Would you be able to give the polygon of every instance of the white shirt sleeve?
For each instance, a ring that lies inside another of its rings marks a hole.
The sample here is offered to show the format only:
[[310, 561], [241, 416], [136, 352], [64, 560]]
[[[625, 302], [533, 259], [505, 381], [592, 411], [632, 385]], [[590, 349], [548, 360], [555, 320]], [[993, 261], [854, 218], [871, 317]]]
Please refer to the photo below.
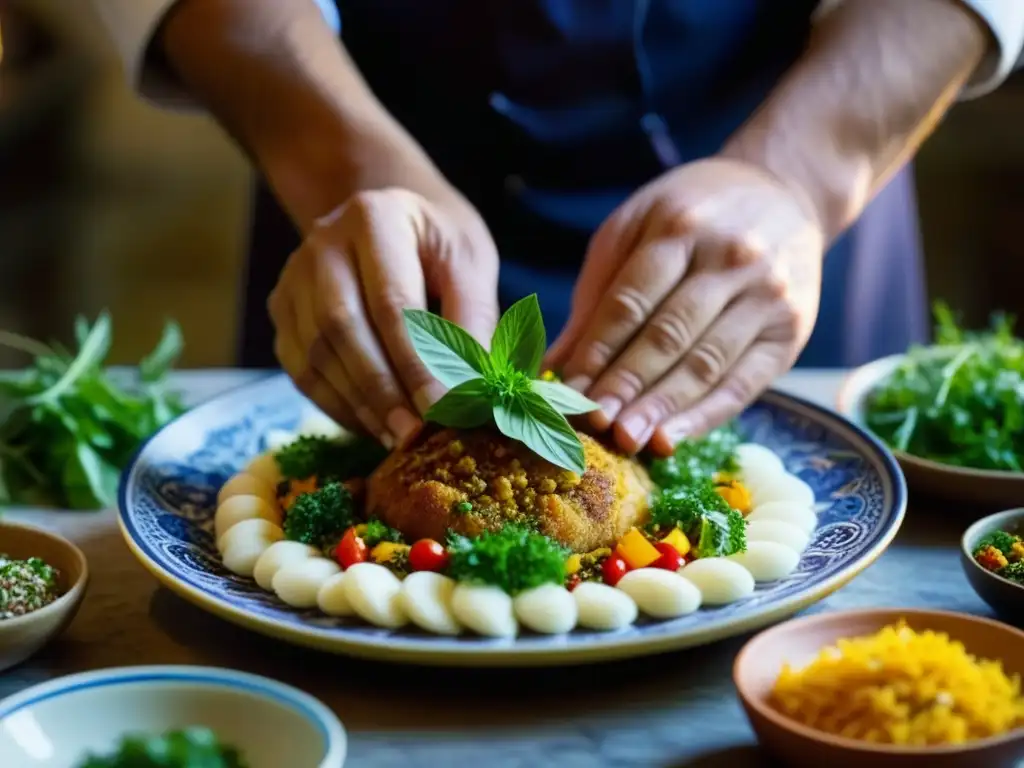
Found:
[[1000, 85], [1013, 70], [1024, 65], [1024, 0], [960, 0], [970, 8], [988, 25], [997, 44], [986, 59], [980, 66], [963, 92], [962, 98], [968, 99], [983, 95], [993, 90]]
[[[130, 86], [145, 98], [165, 107], [194, 108], [194, 104], [179, 82], [148, 53], [154, 36], [163, 19], [178, 0], [91, 0], [119, 55]], [[333, 0], [314, 0], [333, 29], [340, 32], [340, 16]]]

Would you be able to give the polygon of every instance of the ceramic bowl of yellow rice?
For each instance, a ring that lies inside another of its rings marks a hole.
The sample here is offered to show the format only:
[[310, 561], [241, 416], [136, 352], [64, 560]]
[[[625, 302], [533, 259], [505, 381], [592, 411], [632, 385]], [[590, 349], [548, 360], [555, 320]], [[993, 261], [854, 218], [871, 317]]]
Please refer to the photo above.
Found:
[[739, 697], [763, 748], [788, 766], [814, 768], [1017, 768], [1024, 765], [1024, 632], [993, 620], [949, 612], [890, 609], [872, 609], [820, 614], [785, 622], [752, 638], [737, 656], [733, 674]]

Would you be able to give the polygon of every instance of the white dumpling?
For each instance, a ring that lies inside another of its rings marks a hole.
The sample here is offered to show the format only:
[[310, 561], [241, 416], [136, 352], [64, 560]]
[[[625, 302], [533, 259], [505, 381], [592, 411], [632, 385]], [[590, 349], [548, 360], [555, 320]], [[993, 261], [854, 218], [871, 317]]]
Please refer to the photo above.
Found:
[[748, 570], [737, 563], [724, 558], [715, 557], [695, 560], [689, 564], [680, 572], [682, 577], [686, 578], [700, 591], [703, 605], [724, 605], [744, 598], [752, 594], [755, 588], [754, 578]]
[[219, 490], [217, 498], [218, 505], [222, 504], [225, 500], [234, 496], [247, 495], [258, 497], [273, 506], [277, 505], [276, 489], [272, 487], [264, 480], [247, 472], [242, 472], [232, 476]]
[[263, 480], [272, 487], [276, 489], [278, 485], [282, 480], [281, 472], [273, 452], [267, 452], [257, 456], [249, 462], [245, 471]]
[[394, 573], [384, 566], [369, 562], [362, 562], [354, 565], [346, 570], [346, 577], [342, 582], [346, 597], [354, 613], [369, 623], [387, 629], [397, 629], [408, 623], [409, 618], [405, 612], [401, 597], [401, 582]]
[[259, 586], [268, 591], [273, 591], [273, 579], [277, 572], [283, 567], [315, 557], [322, 557], [320, 551], [313, 547], [296, 541], [283, 540], [274, 543], [261, 555], [254, 568], [253, 577]]
[[790, 473], [782, 473], [769, 477], [758, 477], [751, 485], [750, 490], [755, 507], [772, 502], [787, 502], [809, 508], [813, 508], [815, 504], [814, 492], [807, 483]]
[[245, 520], [262, 519], [278, 526], [282, 525], [282, 510], [275, 504], [273, 506], [264, 499], [254, 495], [235, 495], [227, 498], [219, 504], [214, 516], [214, 535], [218, 542], [233, 526]]
[[809, 535], [816, 529], [818, 522], [818, 517], [812, 508], [801, 505], [783, 501], [775, 501], [756, 506], [746, 519], [750, 522], [761, 520], [775, 520], [792, 524], [799, 528]]
[[263, 519], [245, 520], [234, 526], [225, 536], [222, 542], [224, 546], [220, 550], [222, 554], [222, 562], [225, 568], [239, 576], [252, 577], [256, 562], [272, 544], [283, 539], [284, 534], [280, 527], [274, 525]]
[[805, 550], [810, 541], [810, 536], [794, 524], [778, 520], [764, 519], [750, 521], [747, 527], [747, 543], [754, 541], [772, 541], [788, 547], [799, 554]]
[[297, 428], [298, 435], [303, 436], [324, 437], [330, 439], [342, 438], [347, 434], [340, 425], [321, 411], [313, 411], [304, 417]]
[[334, 561], [321, 557], [314, 557], [287, 564], [277, 572], [272, 581], [273, 591], [280, 599], [290, 606], [303, 609], [317, 606], [318, 592], [326, 580], [340, 571], [340, 567]]
[[401, 596], [403, 608], [413, 624], [426, 631], [441, 635], [458, 635], [462, 628], [451, 609], [452, 595], [457, 583], [453, 579], [438, 573], [425, 571], [410, 573], [402, 582]]
[[785, 472], [784, 466], [780, 457], [773, 451], [764, 446], [754, 443], [743, 443], [736, 447], [736, 458], [740, 468], [741, 475], [745, 476], [749, 475], [754, 476], [777, 474]]
[[481, 635], [489, 637], [514, 637], [518, 631], [518, 626], [513, 610], [512, 598], [503, 590], [495, 586], [460, 583], [454, 588], [451, 599], [451, 609], [456, 619], [464, 626]]
[[551, 583], [533, 588], [520, 593], [513, 599], [513, 607], [515, 615], [522, 624], [533, 631], [544, 634], [561, 634], [569, 632], [576, 626], [578, 615], [577, 605], [571, 593], [563, 585]]
[[760, 540], [747, 542], [746, 551], [732, 555], [727, 559], [740, 565], [750, 572], [756, 582], [766, 582], [775, 581], [791, 574], [799, 564], [800, 554], [789, 547], [774, 541]]
[[346, 617], [354, 615], [354, 611], [348, 599], [344, 586], [345, 572], [338, 572], [328, 578], [321, 586], [317, 596], [317, 605], [322, 612], [329, 616], [336, 617]]
[[231, 527], [224, 535], [217, 539], [217, 548], [222, 553], [226, 552], [235, 542], [259, 539], [266, 541], [266, 548], [271, 544], [284, 538], [284, 534], [281, 527], [263, 518], [253, 518], [240, 521]]
[[577, 606], [579, 625], [585, 628], [604, 631], [610, 631], [622, 629], [632, 624], [638, 616], [638, 605], [625, 591], [600, 583], [587, 581], [576, 586], [572, 593]]
[[269, 429], [264, 436], [264, 441], [266, 450], [275, 454], [292, 443], [297, 439], [298, 435], [292, 431], [281, 429]]
[[694, 612], [700, 607], [702, 596], [696, 586], [676, 572], [650, 567], [630, 571], [621, 578], [615, 587], [632, 597], [641, 612], [654, 618], [663, 619], [677, 618]]

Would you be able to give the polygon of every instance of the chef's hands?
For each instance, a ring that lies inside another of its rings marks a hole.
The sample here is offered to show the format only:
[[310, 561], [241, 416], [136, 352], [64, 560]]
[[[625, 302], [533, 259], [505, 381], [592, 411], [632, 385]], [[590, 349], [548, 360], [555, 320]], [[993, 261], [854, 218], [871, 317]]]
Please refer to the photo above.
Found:
[[427, 297], [439, 298], [441, 314], [486, 343], [498, 318], [497, 287], [498, 259], [493, 240], [479, 215], [460, 198], [431, 201], [400, 188], [360, 193], [316, 223], [299, 249], [291, 255], [267, 304], [276, 332], [274, 353], [300, 390], [344, 427], [373, 434], [387, 446], [404, 443], [421, 428], [420, 414], [445, 391], [418, 359], [405, 332], [402, 309], [427, 307]]
[[551, 349], [547, 365], [561, 367], [563, 378], [603, 406], [589, 418], [598, 431], [612, 427], [616, 442], [622, 449], [633, 453], [647, 445], [656, 453], [667, 454], [680, 438], [701, 433], [730, 419], [792, 365], [809, 338], [817, 314], [825, 239], [812, 205], [755, 166], [724, 159], [710, 159], [675, 168], [639, 190], [606, 221], [592, 239], [574, 295], [570, 321]]

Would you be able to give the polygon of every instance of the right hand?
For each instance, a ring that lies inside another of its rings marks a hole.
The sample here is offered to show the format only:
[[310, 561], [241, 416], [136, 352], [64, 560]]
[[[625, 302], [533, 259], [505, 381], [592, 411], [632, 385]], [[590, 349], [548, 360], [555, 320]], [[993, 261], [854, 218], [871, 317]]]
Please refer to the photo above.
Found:
[[441, 315], [463, 327], [486, 345], [498, 318], [497, 283], [499, 255], [480, 214], [459, 197], [433, 202], [403, 188], [360, 192], [314, 224], [300, 247], [289, 258], [267, 304], [276, 331], [275, 352], [282, 366], [305, 395], [346, 428], [372, 434], [389, 448], [409, 441], [423, 425], [420, 416], [445, 391], [419, 360], [406, 333], [401, 310], [408, 308], [426, 309], [428, 297], [440, 299]]

